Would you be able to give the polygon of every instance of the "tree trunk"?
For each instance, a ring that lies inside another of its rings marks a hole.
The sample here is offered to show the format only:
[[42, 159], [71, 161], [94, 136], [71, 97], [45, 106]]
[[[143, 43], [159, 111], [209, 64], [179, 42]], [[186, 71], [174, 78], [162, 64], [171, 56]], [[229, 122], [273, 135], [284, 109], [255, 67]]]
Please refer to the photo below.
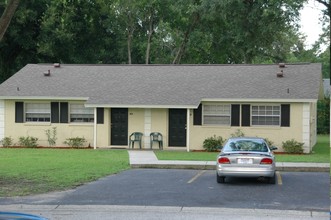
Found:
[[147, 42], [146, 57], [145, 63], [148, 64], [149, 64], [150, 57], [150, 53], [151, 41], [152, 35], [154, 31], [153, 28], [153, 20], [151, 20], [149, 26], [148, 40]]
[[1, 41], [10, 23], [12, 18], [14, 15], [17, 8], [19, 4], [20, 0], [9, 0], [9, 1], [4, 12], [3, 13], [0, 19], [0, 41]]
[[192, 32], [199, 21], [200, 17], [199, 13], [194, 13], [193, 18], [194, 16], [192, 23], [186, 32], [185, 32], [183, 41], [182, 42], [172, 63], [175, 64], [179, 64], [182, 57], [185, 51], [186, 45], [189, 39], [189, 37], [191, 33]]
[[132, 64], [131, 57], [131, 49], [132, 35], [130, 31], [128, 34], [127, 44], [128, 58], [128, 64]]

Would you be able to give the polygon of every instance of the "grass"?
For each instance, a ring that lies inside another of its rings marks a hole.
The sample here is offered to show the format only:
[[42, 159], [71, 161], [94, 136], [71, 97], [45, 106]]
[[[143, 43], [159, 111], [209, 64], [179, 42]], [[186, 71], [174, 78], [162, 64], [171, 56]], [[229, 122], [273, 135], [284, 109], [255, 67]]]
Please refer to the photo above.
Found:
[[124, 170], [129, 169], [129, 160], [127, 150], [97, 150], [75, 149], [19, 149], [1, 148], [0, 153], [0, 197], [20, 196], [43, 193], [68, 189], [73, 188], [82, 184], [99, 179], [104, 176], [117, 173]]
[[[330, 163], [330, 140], [328, 135], [318, 135], [317, 145], [316, 143], [311, 154], [299, 155], [277, 154], [276, 157], [277, 162], [303, 162], [326, 163]], [[156, 156], [160, 160], [180, 160], [203, 161], [215, 161], [218, 153], [214, 152], [187, 152], [179, 151], [181, 152], [175, 151], [155, 151]]]

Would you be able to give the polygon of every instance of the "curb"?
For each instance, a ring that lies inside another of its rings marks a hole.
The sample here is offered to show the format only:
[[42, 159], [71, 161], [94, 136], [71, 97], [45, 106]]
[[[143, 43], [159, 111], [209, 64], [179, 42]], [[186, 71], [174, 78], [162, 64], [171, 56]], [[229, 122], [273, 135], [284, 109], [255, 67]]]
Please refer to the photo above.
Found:
[[[215, 165], [205, 164], [171, 164], [161, 163], [163, 164], [157, 163], [151, 164], [145, 163], [147, 164], [131, 164], [131, 168], [147, 168], [168, 169], [186, 169], [207, 170], [216, 170]], [[284, 165], [280, 165], [282, 166], [277, 166], [276, 169], [277, 171], [290, 172], [330, 172], [330, 167], [328, 166], [302, 166], [289, 165], [291, 166]]]

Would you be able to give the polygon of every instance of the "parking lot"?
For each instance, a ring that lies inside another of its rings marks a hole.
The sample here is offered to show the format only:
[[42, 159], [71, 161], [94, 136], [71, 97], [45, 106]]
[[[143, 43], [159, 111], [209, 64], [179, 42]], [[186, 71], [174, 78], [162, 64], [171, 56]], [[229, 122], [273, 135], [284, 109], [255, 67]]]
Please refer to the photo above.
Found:
[[228, 179], [225, 184], [220, 184], [216, 183], [215, 171], [207, 170], [177, 170], [155, 169], [132, 169], [121, 173], [103, 178], [99, 180], [76, 188], [65, 192], [52, 193], [43, 195], [15, 198], [0, 198], [0, 205], [10, 204], [79, 205], [121, 205], [166, 206], [199, 207], [246, 208], [297, 210], [324, 211], [329, 210], [330, 199], [329, 195], [330, 183], [328, 173], [299, 172], [279, 172], [275, 185], [266, 183], [265, 180], [236, 178]]

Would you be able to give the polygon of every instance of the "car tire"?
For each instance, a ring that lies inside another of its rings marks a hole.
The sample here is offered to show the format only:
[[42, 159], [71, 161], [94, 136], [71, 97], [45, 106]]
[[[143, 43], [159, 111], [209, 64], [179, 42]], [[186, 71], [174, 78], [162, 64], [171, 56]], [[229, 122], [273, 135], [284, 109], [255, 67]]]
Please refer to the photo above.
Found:
[[220, 177], [217, 173], [216, 175], [217, 179], [217, 183], [224, 183], [225, 181], [225, 177], [221, 176]]
[[276, 182], [276, 176], [274, 173], [273, 177], [269, 177], [269, 183], [271, 184], [275, 184]]

